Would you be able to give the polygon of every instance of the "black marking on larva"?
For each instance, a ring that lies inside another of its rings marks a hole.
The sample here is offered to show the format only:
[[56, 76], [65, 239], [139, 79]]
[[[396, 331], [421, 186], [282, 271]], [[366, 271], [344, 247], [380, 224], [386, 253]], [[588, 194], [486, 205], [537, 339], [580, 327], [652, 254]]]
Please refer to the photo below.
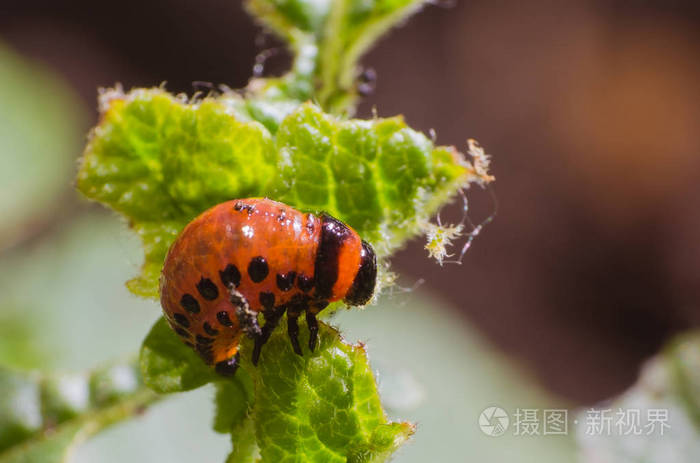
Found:
[[188, 317], [183, 314], [179, 313], [173, 313], [173, 317], [176, 323], [177, 323], [182, 326], [182, 327], [187, 328], [190, 326], [190, 322]]
[[270, 292], [260, 292], [259, 297], [260, 304], [266, 309], [270, 309], [274, 307], [275, 301], [275, 297], [274, 293]]
[[192, 314], [200, 313], [200, 307], [198, 301], [191, 294], [187, 293], [182, 296], [180, 301], [180, 305], [188, 312]]
[[269, 268], [267, 262], [265, 258], [261, 256], [257, 256], [252, 258], [248, 266], [248, 274], [251, 280], [255, 283], [259, 283], [263, 281], [267, 276], [269, 272]]
[[315, 280], [315, 297], [319, 299], [329, 299], [332, 295], [332, 289], [338, 278], [338, 263], [340, 250], [347, 239], [351, 237], [351, 230], [344, 224], [338, 220], [326, 214], [322, 215], [322, 230], [316, 258], [314, 270]]
[[319, 301], [315, 301], [313, 304], [313, 305], [316, 310], [316, 311], [320, 311], [326, 308], [329, 304], [330, 303], [326, 300], [321, 300]]
[[262, 313], [265, 320], [271, 319], [269, 318], [275, 315], [273, 314], [277, 311], [275, 310], [282, 308], [281, 310], [285, 310], [287, 309], [283, 306], [280, 306], [267, 309], [269, 308], [264, 308], [262, 312]]
[[196, 285], [198, 291], [203, 298], [207, 300], [214, 300], [218, 297], [219, 293], [217, 286], [213, 283], [211, 279], [202, 277]]
[[219, 333], [219, 331], [213, 328], [209, 323], [205, 321], [203, 324], [203, 328], [206, 333], [211, 336], [217, 336]]
[[190, 338], [191, 336], [191, 334], [186, 330], [178, 326], [177, 326], [173, 328], [175, 332], [182, 337], [186, 338]]
[[214, 339], [203, 336], [201, 334], [197, 334], [196, 337], [196, 342], [199, 344], [212, 344], [214, 341]]
[[282, 291], [288, 291], [293, 288], [296, 275], [296, 271], [290, 271], [285, 274], [277, 274], [276, 279], [277, 287]]
[[310, 298], [308, 296], [298, 293], [291, 297], [291, 299], [288, 304], [287, 312], [288, 314], [297, 315], [306, 310], [309, 305]]
[[284, 209], [280, 208], [279, 211], [279, 215], [278, 213], [277, 218], [278, 222], [283, 223], [286, 219], [286, 212]]
[[217, 319], [220, 324], [224, 326], [229, 327], [233, 326], [233, 324], [229, 316], [228, 312], [224, 311], [221, 311], [217, 313]]
[[354, 279], [351, 287], [343, 300], [350, 305], [366, 305], [372, 297], [376, 285], [377, 271], [376, 257], [372, 247], [364, 241], [362, 241], [361, 260], [360, 267]]
[[309, 292], [314, 286], [314, 279], [303, 274], [298, 276], [297, 281], [297, 285], [300, 290], [304, 292]]
[[202, 353], [207, 353], [211, 354], [213, 351], [213, 346], [209, 344], [206, 344], [196, 343], [195, 346], [196, 351]]
[[255, 209], [253, 205], [246, 204], [242, 202], [236, 202], [234, 205], [234, 210], [237, 211], [246, 211], [250, 217], [251, 213], [252, 214]]
[[239, 271], [236, 266], [232, 264], [228, 264], [224, 270], [219, 272], [220, 278], [222, 282], [226, 288], [237, 287], [240, 285], [241, 275]]
[[195, 349], [199, 354], [200, 356], [206, 363], [211, 364], [213, 361], [213, 354], [211, 346], [207, 345], [196, 344]]

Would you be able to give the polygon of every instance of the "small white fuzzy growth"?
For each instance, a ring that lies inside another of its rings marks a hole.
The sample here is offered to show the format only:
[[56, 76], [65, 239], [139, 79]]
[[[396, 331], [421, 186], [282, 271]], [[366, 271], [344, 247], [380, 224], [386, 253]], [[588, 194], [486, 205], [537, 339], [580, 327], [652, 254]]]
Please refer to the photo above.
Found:
[[[467, 168], [467, 178], [459, 192], [463, 200], [463, 217], [459, 224], [443, 224], [440, 218], [440, 213], [437, 214], [437, 224], [427, 222], [423, 224], [422, 228], [427, 237], [425, 248], [429, 252], [429, 256], [437, 260], [440, 265], [447, 263], [461, 264], [465, 253], [470, 247], [472, 242], [479, 234], [484, 226], [493, 219], [495, 212], [489, 217], [478, 225], [473, 225], [468, 216], [468, 203], [466, 192], [471, 182], [484, 187], [496, 179], [488, 173], [490, 158], [476, 140], [470, 138], [467, 142], [470, 161], [461, 157], [461, 164]], [[464, 235], [465, 223], [469, 224], [472, 230], [466, 233], [467, 239], [458, 257], [452, 260], [445, 260], [455, 255], [448, 253], [447, 248], [453, 245], [453, 241]]]
[[492, 182], [495, 178], [489, 174], [490, 156], [486, 154], [484, 150], [476, 140], [472, 139], [467, 139], [468, 149], [468, 153], [472, 160], [471, 164], [476, 178], [476, 181], [482, 185]]
[[453, 241], [461, 236], [464, 228], [464, 224], [452, 225], [441, 225], [428, 222], [425, 226], [427, 239], [427, 243], [424, 248], [429, 251], [429, 257], [436, 259], [440, 265], [443, 265], [445, 258], [453, 257], [453, 254], [448, 254], [447, 248], [451, 246]]
[[103, 114], [108, 110], [114, 100], [123, 100], [126, 96], [123, 87], [119, 82], [112, 88], [99, 88], [98, 103], [98, 108], [100, 113]]

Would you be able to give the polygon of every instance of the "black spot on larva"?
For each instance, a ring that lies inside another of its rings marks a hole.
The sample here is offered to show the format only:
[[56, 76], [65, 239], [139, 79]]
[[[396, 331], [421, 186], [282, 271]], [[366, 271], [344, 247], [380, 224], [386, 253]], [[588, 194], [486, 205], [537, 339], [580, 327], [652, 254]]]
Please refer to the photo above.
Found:
[[314, 284], [313, 278], [309, 277], [305, 275], [299, 275], [297, 279], [297, 285], [300, 290], [304, 292], [309, 292], [313, 288]]
[[182, 296], [180, 301], [180, 305], [188, 312], [192, 314], [200, 313], [200, 307], [198, 301], [191, 294], [187, 293]]
[[187, 328], [190, 326], [190, 322], [188, 318], [188, 317], [183, 314], [179, 313], [174, 313], [173, 316], [174, 320], [180, 325], [185, 328]]
[[202, 344], [198, 343], [195, 345], [195, 349], [200, 353], [205, 354], [211, 354], [213, 351], [213, 346], [208, 344]]
[[212, 346], [206, 345], [196, 344], [195, 349], [206, 363], [211, 364], [213, 360], [213, 353], [211, 347]]
[[201, 334], [197, 334], [196, 337], [196, 342], [199, 344], [212, 344], [214, 341], [214, 339], [203, 336]]
[[288, 291], [292, 289], [294, 285], [294, 281], [296, 277], [296, 272], [291, 271], [285, 274], [277, 274], [276, 278], [277, 286], [281, 291]]
[[217, 313], [217, 319], [220, 324], [224, 326], [229, 327], [233, 326], [233, 324], [231, 320], [230, 319], [228, 312], [224, 311], [221, 311]]
[[219, 293], [217, 286], [213, 283], [210, 279], [202, 277], [196, 285], [197, 289], [202, 297], [207, 300], [214, 300], [218, 297]]
[[262, 306], [266, 309], [270, 309], [274, 307], [275, 301], [275, 295], [271, 292], [260, 292], [259, 296], [259, 300]]
[[241, 278], [241, 274], [235, 265], [229, 264], [224, 270], [219, 272], [220, 277], [222, 282], [226, 288], [237, 287], [239, 286]]
[[252, 259], [251, 260], [248, 267], [248, 273], [250, 278], [253, 282], [258, 283], [262, 282], [267, 276], [269, 272], [268, 264], [265, 258], [261, 256], [257, 256]]
[[219, 331], [213, 328], [208, 322], [204, 322], [203, 324], [203, 328], [206, 333], [211, 336], [215, 336], [219, 334]]
[[249, 216], [253, 213], [254, 209], [253, 205], [246, 204], [242, 202], [236, 202], [234, 206], [234, 210], [237, 211], [245, 211], [247, 212]]
[[175, 328], [174, 326], [174, 331], [179, 335], [185, 338], [190, 338], [191, 334], [186, 330], [178, 326], [176, 326]]
[[278, 222], [283, 223], [286, 219], [286, 212], [284, 209], [280, 209], [278, 214], [277, 217]]

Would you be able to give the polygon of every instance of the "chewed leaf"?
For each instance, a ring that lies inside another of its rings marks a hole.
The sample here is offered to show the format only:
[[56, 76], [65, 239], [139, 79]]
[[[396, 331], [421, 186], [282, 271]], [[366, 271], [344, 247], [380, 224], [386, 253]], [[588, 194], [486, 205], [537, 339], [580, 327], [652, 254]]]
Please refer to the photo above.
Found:
[[[337, 331], [321, 322], [319, 345], [315, 352], [305, 352], [304, 356], [295, 355], [284, 330], [277, 330], [266, 345], [257, 368], [251, 366], [244, 354], [244, 366], [251, 372], [255, 386], [255, 405], [252, 413], [255, 423], [257, 440], [263, 462], [297, 461], [312, 462], [349, 462], [382, 461], [414, 432], [413, 424], [405, 423], [393, 423], [388, 421], [381, 406], [374, 378], [363, 346], [346, 344]], [[302, 328], [301, 344], [306, 345], [308, 338], [308, 331]], [[244, 348], [250, 349], [249, 343], [244, 343]]]
[[282, 118], [274, 133], [257, 121], [244, 118], [233, 105], [231, 95], [189, 103], [158, 89], [138, 89], [126, 94], [114, 89], [102, 97], [102, 117], [83, 156], [78, 178], [78, 189], [88, 197], [104, 203], [124, 215], [143, 240], [145, 257], [141, 275], [128, 283], [131, 292], [156, 298], [158, 276], [169, 246], [182, 228], [197, 215], [215, 204], [236, 198], [269, 197], [302, 210], [327, 212], [352, 226], [375, 247], [380, 257], [387, 255], [417, 233], [439, 206], [471, 181], [481, 180], [472, 167], [455, 148], [435, 147], [429, 138], [409, 128], [401, 118], [363, 120], [345, 119], [329, 116], [311, 103], [303, 104]]
[[[234, 449], [228, 462], [252, 461], [259, 454], [263, 462], [301, 461], [306, 462], [382, 462], [414, 432], [414, 426], [408, 423], [390, 422], [384, 414], [364, 346], [346, 344], [337, 331], [324, 323], [320, 323], [319, 344], [313, 353], [305, 351], [303, 357], [295, 354], [284, 329], [277, 329], [266, 344], [257, 368], [250, 363], [252, 341], [245, 339], [241, 351], [242, 366], [233, 378], [225, 379], [200, 370], [206, 367], [200, 359], [177, 348], [159, 350], [159, 362], [143, 362], [144, 355], [151, 356], [148, 352], [142, 353], [142, 374], [147, 382], [158, 385], [167, 384], [172, 385], [161, 389], [165, 392], [190, 389], [215, 380], [217, 389], [216, 401], [217, 409], [214, 427], [218, 432], [231, 432]], [[160, 345], [178, 344], [189, 351], [161, 319], [155, 326], [144, 345], [144, 351], [150, 350], [156, 336]], [[183, 382], [184, 372], [198, 372], [199, 381]], [[308, 330], [302, 326], [300, 340], [303, 346], [308, 343]], [[171, 365], [169, 374], [162, 365]], [[165, 381], [152, 378], [170, 378]]]

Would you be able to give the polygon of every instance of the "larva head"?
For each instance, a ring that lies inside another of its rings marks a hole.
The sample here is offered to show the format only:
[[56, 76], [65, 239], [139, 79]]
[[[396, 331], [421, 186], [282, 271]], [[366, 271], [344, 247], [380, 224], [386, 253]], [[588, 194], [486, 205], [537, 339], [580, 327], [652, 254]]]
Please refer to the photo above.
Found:
[[376, 280], [376, 260], [371, 246], [363, 242], [355, 231], [340, 221], [328, 215], [322, 215], [322, 229], [317, 252], [315, 271], [316, 299], [332, 301], [342, 299], [350, 305], [362, 305], [369, 301], [372, 295]]
[[377, 276], [377, 269], [376, 256], [372, 247], [366, 242], [362, 240], [362, 248], [360, 252], [360, 258], [361, 260], [359, 269], [354, 279], [353, 283], [344, 300], [348, 305], [364, 305], [368, 303], [372, 297], [375, 289]]

